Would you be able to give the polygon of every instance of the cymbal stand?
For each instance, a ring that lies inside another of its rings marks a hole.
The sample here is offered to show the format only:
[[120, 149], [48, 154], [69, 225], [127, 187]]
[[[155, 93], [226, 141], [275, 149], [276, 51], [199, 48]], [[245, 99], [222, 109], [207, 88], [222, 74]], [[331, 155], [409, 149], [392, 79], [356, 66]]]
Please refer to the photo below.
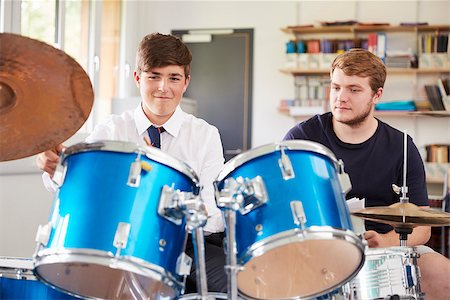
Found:
[[[409, 199], [407, 196], [408, 190], [408, 186], [406, 185], [407, 173], [407, 133], [405, 129], [404, 133], [403, 154], [404, 163], [403, 161], [403, 184], [401, 188], [392, 183], [393, 190], [398, 194], [401, 192], [400, 203], [408, 203]], [[407, 238], [408, 234], [411, 234], [413, 229], [404, 227], [394, 228], [395, 232], [399, 234], [400, 246], [403, 247], [407, 246]], [[404, 215], [403, 217], [403, 222], [406, 222]]]
[[402, 247], [406, 247], [407, 245], [407, 238], [408, 234], [411, 234], [413, 230], [412, 228], [401, 227], [398, 227], [394, 228], [395, 232], [399, 234], [400, 246]]

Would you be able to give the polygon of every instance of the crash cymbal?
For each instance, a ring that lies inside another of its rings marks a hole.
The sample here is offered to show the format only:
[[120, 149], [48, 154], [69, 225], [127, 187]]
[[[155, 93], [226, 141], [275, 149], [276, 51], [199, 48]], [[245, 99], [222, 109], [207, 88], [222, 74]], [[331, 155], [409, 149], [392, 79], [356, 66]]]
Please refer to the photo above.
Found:
[[27, 157], [52, 148], [68, 139], [80, 128], [87, 119], [93, 104], [93, 90], [89, 77], [80, 65], [64, 52], [45, 43], [29, 38], [9, 33], [0, 33], [0, 161], [5, 161]]
[[411, 203], [396, 203], [390, 206], [372, 207], [367, 208], [351, 213], [354, 215], [363, 219], [388, 224], [394, 227], [402, 228], [410, 228], [418, 226], [450, 226], [450, 214], [432, 209], [423, 209]]

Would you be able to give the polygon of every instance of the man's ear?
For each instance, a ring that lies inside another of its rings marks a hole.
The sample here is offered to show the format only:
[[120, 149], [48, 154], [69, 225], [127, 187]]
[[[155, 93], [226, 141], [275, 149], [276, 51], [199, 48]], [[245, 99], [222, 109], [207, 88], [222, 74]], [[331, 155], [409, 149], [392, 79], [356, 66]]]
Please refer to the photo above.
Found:
[[183, 93], [186, 92], [188, 86], [190, 82], [190, 76], [189, 74], [186, 78], [185, 82], [185, 86], [183, 88]]
[[140, 77], [136, 71], [135, 70], [133, 74], [135, 82], [135, 83], [138, 88], [140, 87]]
[[373, 103], [375, 104], [379, 102], [381, 98], [383, 92], [383, 88], [381, 87], [379, 87], [377, 91], [374, 95], [373, 99]]

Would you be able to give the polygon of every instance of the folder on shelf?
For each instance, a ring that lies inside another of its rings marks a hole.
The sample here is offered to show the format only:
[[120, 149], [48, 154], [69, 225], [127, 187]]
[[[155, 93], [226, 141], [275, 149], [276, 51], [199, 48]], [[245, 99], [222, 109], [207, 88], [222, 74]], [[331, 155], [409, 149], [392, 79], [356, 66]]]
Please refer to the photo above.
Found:
[[391, 101], [393, 102], [389, 102], [377, 103], [375, 106], [375, 110], [380, 111], [415, 111], [416, 109], [415, 102], [413, 101]]

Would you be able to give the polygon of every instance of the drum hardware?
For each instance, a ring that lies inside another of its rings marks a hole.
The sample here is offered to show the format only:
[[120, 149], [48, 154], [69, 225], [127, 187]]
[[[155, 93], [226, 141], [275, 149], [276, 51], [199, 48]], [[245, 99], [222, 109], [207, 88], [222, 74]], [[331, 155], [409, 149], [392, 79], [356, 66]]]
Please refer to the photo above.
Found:
[[295, 224], [298, 226], [303, 230], [305, 229], [305, 224], [307, 220], [306, 217], [303, 207], [303, 206], [301, 201], [291, 201], [290, 205], [291, 207], [294, 223]]
[[285, 149], [286, 147], [281, 146], [279, 147], [280, 149], [281, 157], [278, 161], [282, 174], [284, 180], [287, 180], [295, 178], [295, 174], [293, 169], [291, 161], [290, 161], [288, 156], [285, 153]]
[[[92, 86], [88, 75], [76, 61], [64, 52], [38, 40], [10, 33], [0, 33], [0, 97], [0, 161], [7, 161], [27, 157], [54, 148], [77, 132], [87, 119], [92, 108], [94, 97]], [[21, 141], [20, 145], [16, 141]]]
[[344, 195], [348, 193], [351, 189], [352, 185], [351, 186], [351, 181], [349, 175], [345, 172], [344, 167], [344, 163], [342, 159], [340, 159], [336, 162], [338, 171], [338, 177], [342, 190], [342, 192]]
[[141, 165], [141, 152], [138, 152], [137, 156], [135, 161], [131, 163], [130, 168], [129, 174], [127, 182], [127, 185], [131, 187], [139, 187], [141, 175], [142, 168]]
[[119, 222], [117, 228], [114, 238], [113, 244], [116, 248], [117, 250], [115, 255], [116, 259], [120, 257], [120, 253], [122, 249], [126, 248], [128, 239], [129, 237], [131, 226], [129, 223], [121, 222]]
[[159, 215], [176, 224], [180, 225], [184, 216], [187, 216], [190, 223], [190, 227], [194, 228], [198, 226], [204, 226], [207, 218], [204, 214], [197, 213], [204, 209], [200, 205], [204, 205], [199, 199], [199, 197], [190, 192], [183, 192], [179, 190], [174, 190], [173, 186], [164, 185], [162, 189], [159, 201], [158, 210]]
[[242, 215], [246, 214], [264, 204], [268, 201], [268, 197], [265, 185], [263, 179], [259, 176], [257, 176], [252, 179], [244, 178], [243, 177], [231, 178], [226, 179], [224, 183], [223, 188], [220, 192], [216, 188], [216, 201], [219, 208], [224, 207], [224, 208], [228, 207], [234, 210], [238, 210]]
[[35, 240], [38, 244], [39, 245], [47, 246], [50, 236], [52, 228], [51, 229], [51, 224], [50, 222], [44, 225], [38, 225], [38, 228]]
[[[158, 210], [158, 214], [176, 224], [181, 225], [181, 216], [186, 216], [186, 225], [188, 230], [192, 232], [192, 239], [195, 259], [194, 259], [196, 267], [197, 290], [202, 298], [200, 299], [206, 299], [208, 292], [205, 260], [204, 239], [203, 227], [206, 223], [207, 219], [206, 207], [200, 197], [196, 196], [191, 193], [176, 191], [171, 187], [164, 185], [161, 194]], [[182, 274], [178, 273], [180, 275], [188, 275], [190, 271], [190, 263], [189, 267], [183, 266]]]

